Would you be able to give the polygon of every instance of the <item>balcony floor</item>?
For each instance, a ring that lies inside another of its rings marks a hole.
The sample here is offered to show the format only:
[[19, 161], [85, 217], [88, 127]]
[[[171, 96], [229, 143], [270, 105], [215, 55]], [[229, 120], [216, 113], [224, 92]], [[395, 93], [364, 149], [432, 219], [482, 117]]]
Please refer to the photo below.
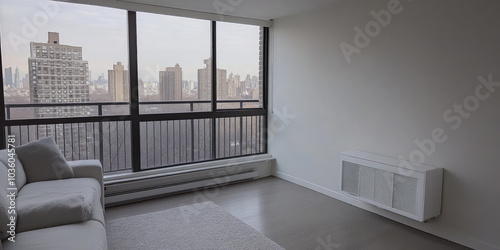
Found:
[[363, 210], [297, 185], [274, 177], [269, 177], [255, 181], [242, 183], [223, 187], [161, 198], [114, 207], [106, 208], [106, 220], [110, 220], [145, 213], [153, 212], [189, 204], [210, 200], [282, 246], [288, 250], [317, 249], [331, 249], [322, 245], [321, 242], [330, 242], [333, 249], [358, 249], [467, 249], [467, 248]]

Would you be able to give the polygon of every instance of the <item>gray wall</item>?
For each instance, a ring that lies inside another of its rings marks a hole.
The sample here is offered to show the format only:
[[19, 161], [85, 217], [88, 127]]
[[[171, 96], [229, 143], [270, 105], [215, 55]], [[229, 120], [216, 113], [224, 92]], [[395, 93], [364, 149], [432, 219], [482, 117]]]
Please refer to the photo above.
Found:
[[[401, 1], [400, 14], [392, 14], [392, 19], [368, 45], [352, 55], [349, 64], [340, 47], [342, 42], [354, 45], [355, 27], [365, 28], [366, 24], [376, 19], [369, 12], [388, 9], [389, 0], [349, 0], [318, 10], [275, 20], [272, 32], [272, 48], [271, 107], [274, 111], [270, 118], [270, 153], [277, 158], [276, 175], [378, 213], [417, 228], [475, 248], [500, 249], [500, 87], [489, 87], [497, 92], [491, 92], [485, 87], [479, 88], [479, 106], [474, 108], [476, 89], [480, 85], [479, 76], [486, 78], [492, 73], [493, 81], [500, 82], [500, 2], [480, 0]], [[436, 145], [435, 151], [425, 156], [425, 163], [444, 168], [442, 215], [428, 224], [419, 223], [349, 199], [339, 194], [340, 152], [353, 149], [394, 157], [402, 156], [406, 159], [419, 148], [414, 141], [428, 139], [435, 128], [444, 129], [448, 141]], [[461, 115], [448, 110], [466, 101], [470, 111], [465, 110]], [[458, 123], [459, 116], [463, 123]]]

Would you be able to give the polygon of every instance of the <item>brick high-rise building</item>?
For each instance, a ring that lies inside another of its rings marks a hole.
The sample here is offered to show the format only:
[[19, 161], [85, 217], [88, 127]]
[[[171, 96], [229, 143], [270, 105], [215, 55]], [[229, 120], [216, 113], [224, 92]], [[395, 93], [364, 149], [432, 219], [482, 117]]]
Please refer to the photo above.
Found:
[[[212, 69], [211, 58], [204, 60], [206, 67], [198, 70], [198, 100], [210, 100], [212, 96], [211, 93], [211, 83], [212, 85], [211, 77], [211, 73]], [[226, 99], [228, 96], [227, 75], [227, 71], [224, 69], [217, 69], [217, 99]]]
[[163, 100], [173, 101], [176, 100], [182, 100], [182, 69], [179, 64], [176, 64], [175, 67], [166, 67], [166, 71], [159, 71], [159, 89], [160, 99]]
[[129, 102], [129, 89], [130, 83], [128, 70], [125, 70], [124, 66], [120, 61], [115, 65], [113, 65], [113, 70], [108, 70], [108, 91], [112, 102]]
[[[84, 103], [89, 102], [88, 70], [88, 62], [82, 59], [82, 47], [59, 44], [59, 34], [54, 32], [48, 32], [49, 39], [47, 43], [30, 42], [29, 73], [29, 80], [31, 103], [58, 103], [62, 105], [69, 103]], [[48, 117], [63, 117], [86, 116], [90, 115], [89, 109], [83, 106], [60, 106], [56, 107], [36, 108], [35, 115], [37, 118]]]

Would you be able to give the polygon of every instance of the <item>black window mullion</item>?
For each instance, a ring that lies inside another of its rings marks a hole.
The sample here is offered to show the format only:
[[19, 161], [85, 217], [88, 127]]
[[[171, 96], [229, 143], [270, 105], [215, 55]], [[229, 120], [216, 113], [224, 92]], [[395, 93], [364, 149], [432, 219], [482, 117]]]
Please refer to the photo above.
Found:
[[[6, 120], [5, 113], [5, 107], [4, 90], [3, 71], [2, 60], [2, 55], [1, 50], [2, 52], [1, 43], [0, 46], [0, 95], [0, 124], [2, 124], [0, 127], [0, 149], [5, 149], [6, 147], [5, 121]], [[1, 41], [1, 37], [0, 35], [0, 39]]]
[[[212, 100], [212, 111], [214, 114], [217, 110], [217, 56], [216, 49], [217, 51], [216, 26], [216, 21], [211, 21], [211, 36], [212, 40], [211, 47], [211, 57], [212, 61], [211, 76], [211, 80]], [[212, 118], [212, 159], [216, 159], [216, 150], [217, 144], [215, 139], [216, 133], [216, 118]]]
[[268, 153], [268, 99], [269, 87], [268, 83], [269, 77], [269, 70], [268, 66], [269, 60], [269, 28], [264, 26], [263, 49], [263, 61], [264, 59], [263, 66], [263, 107], [266, 112], [264, 116], [263, 127], [263, 134], [264, 132], [263, 141], [263, 146], [264, 148], [263, 153]]
[[138, 69], [137, 46], [137, 19], [135, 11], [128, 11], [128, 33], [129, 65], [129, 71], [130, 85], [129, 89], [130, 93], [130, 101], [131, 131], [131, 146], [132, 168], [133, 172], [141, 171], [141, 163], [140, 156], [141, 158], [140, 137], [140, 128], [139, 105], [138, 80]]

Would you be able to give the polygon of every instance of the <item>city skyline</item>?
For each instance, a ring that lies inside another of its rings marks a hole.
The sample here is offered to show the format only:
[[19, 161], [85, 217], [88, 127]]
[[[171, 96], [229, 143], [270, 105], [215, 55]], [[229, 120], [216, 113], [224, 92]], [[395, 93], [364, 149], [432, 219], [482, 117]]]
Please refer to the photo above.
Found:
[[[29, 86], [28, 93], [30, 97], [27, 101], [34, 103], [58, 103], [89, 102], [89, 94], [94, 93], [103, 86], [107, 87], [104, 91], [108, 97], [104, 99], [116, 102], [124, 102], [128, 101], [130, 81], [128, 71], [120, 61], [112, 65], [112, 69], [108, 70], [108, 80], [104, 80], [104, 74], [99, 75], [97, 81], [90, 81], [89, 62], [83, 59], [83, 47], [60, 44], [58, 33], [49, 32], [47, 43], [31, 43], [31, 56], [27, 59], [32, 68], [29, 75], [25, 76], [29, 79], [23, 79], [23, 85], [20, 85], [19, 71], [16, 67], [15, 82], [12, 78], [12, 68], [5, 68], [5, 83], [15, 89]], [[151, 95], [151, 91], [159, 93], [158, 99], [172, 101], [192, 98], [194, 93], [198, 100], [211, 100], [211, 58], [204, 59], [205, 67], [198, 70], [198, 82], [183, 79], [183, 68], [178, 64], [173, 67], [166, 67], [164, 71], [159, 72], [159, 82], [150, 86], [147, 94], [144, 81], [139, 80], [140, 95], [144, 97]], [[258, 98], [258, 77], [247, 75], [244, 81], [240, 81], [240, 74], [229, 73], [229, 78], [225, 69], [217, 69], [218, 100], [236, 98], [253, 99]], [[55, 109], [50, 112], [49, 116], [55, 116]], [[70, 111], [63, 116], [72, 116]], [[81, 100], [76, 97], [85, 97]]]
[[[4, 68], [19, 68], [19, 75], [28, 74], [28, 64], [22, 59], [29, 56], [29, 42], [45, 42], [45, 33], [50, 32], [58, 32], [64, 38], [61, 43], [84, 47], [85, 58], [90, 62], [89, 69], [94, 77], [90, 80], [96, 80], [98, 75], [107, 74], [109, 66], [119, 61], [128, 66], [128, 51], [127, 22], [126, 11], [117, 9], [59, 2], [48, 2], [53, 5], [54, 13], [45, 13], [50, 16], [45, 25], [35, 25], [32, 18], [36, 13], [45, 12], [39, 1], [28, 0], [24, 1], [9, 1], [1, 0], [0, 5], [0, 27], [2, 31], [3, 63]], [[153, 81], [158, 81], [159, 71], [166, 67], [178, 63], [183, 66], [183, 80], [197, 81], [198, 69], [203, 67], [203, 59], [210, 57], [210, 21], [145, 13], [138, 12], [138, 34], [144, 34], [138, 37], [139, 67], [139, 77], [143, 79], [149, 78]], [[223, 23], [218, 24], [218, 68], [224, 68], [229, 72], [238, 73], [242, 75], [258, 75], [258, 53], [259, 48], [258, 39], [258, 26]], [[34, 26], [33, 31], [27, 36], [22, 34], [22, 28]], [[151, 51], [150, 48], [160, 48], [161, 50]], [[81, 27], [77, 33], [75, 27]], [[168, 40], [169, 47], [164, 48]], [[143, 42], [152, 45], [146, 47]], [[194, 61], [190, 58], [200, 58]]]

